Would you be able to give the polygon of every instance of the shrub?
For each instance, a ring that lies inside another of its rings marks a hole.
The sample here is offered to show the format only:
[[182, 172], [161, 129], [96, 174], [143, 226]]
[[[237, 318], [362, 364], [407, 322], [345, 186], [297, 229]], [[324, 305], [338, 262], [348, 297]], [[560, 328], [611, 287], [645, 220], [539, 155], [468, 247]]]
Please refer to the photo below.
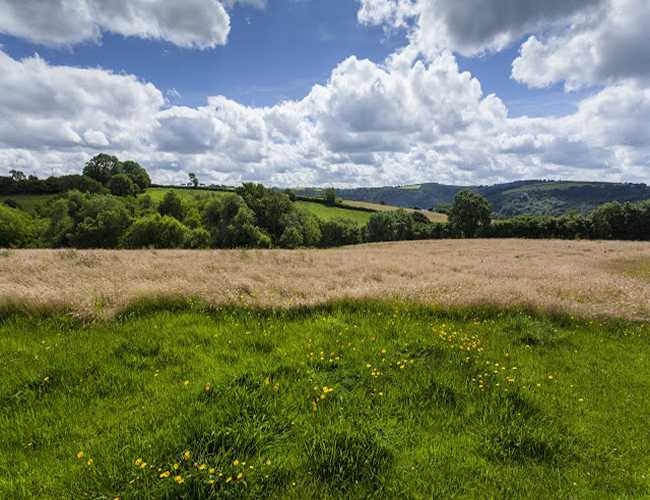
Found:
[[204, 219], [206, 227], [210, 232], [212, 246], [228, 248], [245, 247], [269, 248], [272, 244], [271, 238], [255, 225], [256, 219], [255, 214], [247, 205], [241, 196], [235, 194], [231, 194], [208, 202], [204, 210]]
[[284, 248], [294, 249], [303, 246], [304, 240], [302, 233], [300, 230], [299, 226], [291, 226], [286, 228], [282, 235], [280, 239], [280, 245]]
[[173, 217], [180, 221], [183, 219], [184, 212], [181, 198], [173, 191], [167, 191], [162, 200], [158, 208], [159, 215]]
[[321, 247], [332, 247], [346, 245], [354, 245], [362, 242], [362, 229], [357, 223], [352, 220], [343, 218], [337, 218], [329, 221], [325, 221], [321, 223], [321, 234], [322, 232], [321, 243]]
[[30, 215], [17, 209], [4, 205], [0, 204], [0, 247], [24, 247], [33, 243], [36, 236], [36, 225]]
[[123, 240], [123, 245], [128, 248], [181, 248], [185, 246], [187, 241], [191, 240], [192, 234], [189, 229], [176, 219], [168, 216], [162, 216], [159, 214], [152, 214], [136, 220], [129, 228], [125, 234]]
[[111, 177], [109, 181], [107, 186], [112, 194], [116, 196], [134, 196], [137, 192], [137, 188], [136, 184], [132, 181], [130, 177], [125, 174], [116, 174]]

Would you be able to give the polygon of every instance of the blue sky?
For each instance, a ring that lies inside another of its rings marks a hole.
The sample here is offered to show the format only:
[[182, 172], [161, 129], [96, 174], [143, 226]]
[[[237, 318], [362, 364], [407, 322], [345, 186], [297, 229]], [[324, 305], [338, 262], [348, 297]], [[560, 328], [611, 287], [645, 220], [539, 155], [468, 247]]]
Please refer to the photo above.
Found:
[[[133, 74], [165, 91], [172, 102], [179, 105], [198, 106], [204, 104], [207, 96], [222, 95], [249, 106], [270, 106], [284, 100], [300, 99], [306, 95], [314, 84], [325, 84], [336, 64], [353, 55], [380, 63], [397, 49], [408, 43], [405, 30], [393, 30], [389, 33], [377, 26], [364, 26], [357, 22], [358, 3], [348, 0], [278, 0], [270, 2], [265, 9], [244, 5], [234, 5], [231, 17], [231, 31], [227, 45], [203, 51], [179, 47], [166, 41], [146, 40], [105, 33], [100, 43], [89, 42], [71, 47], [53, 48], [0, 34], [0, 41], [6, 52], [16, 58], [27, 57], [37, 53], [53, 64], [86, 67], [97, 67]], [[592, 94], [593, 90], [567, 94], [559, 83], [547, 89], [532, 90], [510, 78], [512, 61], [517, 57], [518, 47], [516, 43], [502, 52], [474, 58], [460, 56], [458, 60], [461, 69], [469, 71], [480, 80], [486, 94], [495, 93], [507, 104], [511, 115], [545, 116], [571, 113], [584, 96]]]
[[38, 175], [75, 172], [95, 153], [105, 152], [142, 162], [157, 182], [184, 182], [189, 171], [197, 172], [205, 182], [230, 183], [257, 181], [279, 186], [303, 185], [342, 186], [402, 184], [429, 182], [479, 184], [536, 178], [650, 182], [650, 51], [650, 3], [645, 0], [573, 0], [569, 2], [529, 0], [319, 0], [159, 0], [44, 2], [40, 0], [0, 0], [0, 117], [0, 174], [14, 168]]

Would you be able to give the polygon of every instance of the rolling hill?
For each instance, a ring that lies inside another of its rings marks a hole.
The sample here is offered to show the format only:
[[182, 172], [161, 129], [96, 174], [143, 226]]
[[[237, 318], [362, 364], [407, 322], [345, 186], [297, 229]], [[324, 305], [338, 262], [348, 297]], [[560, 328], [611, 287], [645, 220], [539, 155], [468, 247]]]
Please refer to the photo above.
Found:
[[[529, 180], [488, 186], [457, 186], [432, 183], [404, 186], [344, 189], [337, 190], [337, 196], [343, 199], [413, 208], [428, 209], [451, 203], [457, 192], [467, 189], [478, 192], [489, 200], [497, 217], [510, 217], [518, 215], [559, 215], [571, 211], [586, 212], [606, 202], [615, 201], [623, 202], [650, 199], [650, 188], [644, 184], [593, 182], [554, 181]], [[322, 196], [322, 190], [317, 188], [296, 189], [301, 196]]]

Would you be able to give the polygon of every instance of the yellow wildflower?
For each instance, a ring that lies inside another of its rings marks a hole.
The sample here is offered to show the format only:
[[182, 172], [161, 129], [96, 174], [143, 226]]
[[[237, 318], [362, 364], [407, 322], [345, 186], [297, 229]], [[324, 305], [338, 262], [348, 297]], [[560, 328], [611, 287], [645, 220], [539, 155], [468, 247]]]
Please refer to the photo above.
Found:
[[174, 477], [174, 481], [178, 484], [183, 484], [185, 480], [184, 479], [182, 476], [178, 475], [177, 475], [175, 476]]
[[138, 458], [134, 461], [134, 465], [139, 466], [143, 463], [143, 462], [142, 458]]
[[188, 461], [191, 457], [191, 453], [190, 451], [186, 449], [183, 453], [183, 460]]
[[76, 455], [77, 460], [78, 459], [80, 459], [84, 458], [84, 453], [83, 451], [79, 451]]
[[163, 471], [159, 476], [160, 480], [161, 479], [169, 478], [171, 476], [171, 472], [169, 471]]
[[242, 479], [244, 475], [243, 472], [239, 472], [241, 473], [238, 473], [237, 478], [237, 480], [241, 480]]
[[93, 465], [94, 462], [92, 458], [91, 458], [87, 460], [87, 465], [89, 466]]
[[240, 465], [240, 461], [237, 459], [236, 458], [233, 462], [233, 467], [234, 465], [236, 467]]

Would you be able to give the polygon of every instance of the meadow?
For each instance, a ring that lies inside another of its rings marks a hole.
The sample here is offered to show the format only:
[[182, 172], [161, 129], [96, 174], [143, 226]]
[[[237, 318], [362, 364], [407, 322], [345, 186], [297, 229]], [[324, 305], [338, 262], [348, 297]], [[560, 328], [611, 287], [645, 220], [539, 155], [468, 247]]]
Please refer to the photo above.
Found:
[[7, 250], [0, 252], [0, 349], [4, 370], [0, 383], [0, 498], [551, 498], [636, 498], [650, 496], [650, 377], [647, 366], [650, 349], [649, 243], [507, 240], [443, 240], [365, 245], [328, 250], [133, 251]]
[[45, 316], [5, 315], [0, 328], [4, 376], [0, 382], [0, 491], [4, 498], [342, 498], [387, 497], [614, 498], [650, 495], [650, 407], [647, 362], [650, 351], [648, 324], [570, 319], [486, 308], [446, 309], [381, 302], [342, 302], [309, 308], [274, 310], [209, 306], [169, 300], [137, 302], [112, 321], [81, 322], [65, 315]]

